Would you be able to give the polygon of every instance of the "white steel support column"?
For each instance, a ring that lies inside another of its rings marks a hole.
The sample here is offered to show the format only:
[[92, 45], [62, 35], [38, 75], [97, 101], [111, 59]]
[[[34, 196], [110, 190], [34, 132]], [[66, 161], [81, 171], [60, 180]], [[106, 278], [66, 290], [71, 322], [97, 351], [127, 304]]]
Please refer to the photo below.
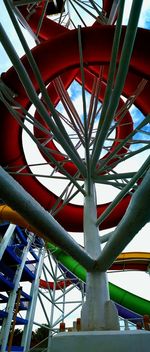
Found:
[[[107, 276], [106, 272], [101, 272], [96, 269], [92, 271], [87, 273], [86, 286], [86, 301], [83, 307], [82, 312], [81, 325], [82, 323], [82, 330], [108, 330], [119, 329], [119, 324], [117, 314], [114, 308], [114, 304], [110, 301], [108, 287]], [[101, 246], [99, 236], [99, 231], [96, 225], [97, 218], [96, 201], [96, 197], [95, 186], [91, 181], [91, 187], [90, 194], [85, 197], [84, 212], [84, 224], [85, 246], [87, 253], [95, 260], [101, 253]], [[85, 185], [87, 187], [87, 181]]]
[[39, 262], [37, 263], [36, 274], [35, 279], [32, 285], [30, 294], [32, 298], [29, 308], [27, 312], [26, 319], [28, 320], [28, 324], [24, 327], [24, 331], [21, 344], [24, 348], [23, 351], [25, 352], [29, 351], [31, 340], [32, 334], [32, 330], [33, 322], [37, 300], [39, 285], [39, 281], [41, 276], [43, 263], [45, 255], [45, 249], [44, 247], [40, 249], [39, 254]]
[[[52, 303], [51, 307], [50, 320], [50, 326], [52, 329], [54, 316], [54, 311], [55, 305], [54, 305], [56, 290], [56, 281], [54, 281], [54, 286], [52, 296]], [[48, 339], [47, 351], [51, 350], [50, 349], [52, 336], [52, 330], [49, 330]], [[54, 274], [55, 276], [55, 280], [57, 277], [57, 272], [58, 266], [56, 261], [55, 264], [55, 270]], [[51, 259], [50, 257], [49, 259]]]
[[55, 271], [54, 273], [55, 277], [53, 290], [52, 295], [52, 303], [50, 317], [50, 324], [51, 328], [53, 326], [54, 312], [55, 304], [54, 306], [56, 292], [56, 288], [57, 274], [57, 268], [58, 270], [57, 261], [55, 264]]
[[5, 233], [5, 234], [2, 239], [0, 243], [0, 261], [8, 244], [13, 234], [16, 227], [16, 225], [12, 224], [11, 223], [8, 227], [8, 228]]
[[85, 251], [76, 243], [68, 233], [39, 203], [17, 182], [0, 166], [0, 189], [1, 197], [5, 202], [22, 216], [34, 230], [34, 232], [48, 241], [51, 241], [55, 244], [62, 248], [75, 259], [77, 259], [87, 270], [92, 268], [94, 264], [93, 260], [89, 257]]

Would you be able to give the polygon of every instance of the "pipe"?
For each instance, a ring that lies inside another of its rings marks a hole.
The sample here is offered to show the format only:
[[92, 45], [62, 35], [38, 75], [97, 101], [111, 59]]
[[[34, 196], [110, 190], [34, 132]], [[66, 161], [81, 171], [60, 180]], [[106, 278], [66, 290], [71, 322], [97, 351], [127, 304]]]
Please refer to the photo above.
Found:
[[94, 265], [94, 260], [89, 256], [85, 252], [71, 237], [63, 227], [34, 199], [28, 192], [24, 190], [22, 186], [17, 183], [1, 166], [0, 169], [0, 191], [1, 197], [6, 203], [20, 214], [33, 228], [35, 233], [43, 237], [48, 241], [52, 241], [52, 242], [60, 247], [67, 252], [88, 270], [92, 270]]

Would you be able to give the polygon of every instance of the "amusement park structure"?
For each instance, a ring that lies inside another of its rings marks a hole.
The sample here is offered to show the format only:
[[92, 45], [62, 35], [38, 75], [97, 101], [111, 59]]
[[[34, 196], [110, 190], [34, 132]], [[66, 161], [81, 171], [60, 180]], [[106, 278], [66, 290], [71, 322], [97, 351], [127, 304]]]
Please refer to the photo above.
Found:
[[[133, 270], [149, 272], [150, 255], [148, 245], [147, 252], [122, 252], [138, 233], [150, 220], [150, 128], [150, 94], [150, 30], [138, 27], [143, 0], [133, 0], [127, 24], [123, 26], [125, 0], [85, 0], [3, 0], [1, 15], [6, 15], [9, 20], [4, 26], [0, 23], [0, 41], [5, 52], [11, 63], [10, 68], [1, 73], [0, 84], [0, 235], [1, 242], [0, 251], [0, 351], [45, 351], [60, 352], [61, 350], [105, 352], [116, 351], [146, 352], [150, 341], [150, 302], [108, 282], [107, 272]], [[45, 348], [37, 349], [31, 345], [33, 328], [43, 325], [48, 332]], [[13, 337], [15, 329], [17, 325], [24, 327], [20, 346], [14, 346]], [[11, 37], [11, 30], [15, 31], [15, 37], [21, 45], [21, 55], [15, 41]], [[83, 246], [74, 239], [80, 234], [84, 237]], [[73, 325], [66, 327], [68, 316]], [[124, 319], [124, 328], [120, 327], [120, 318]], [[104, 196], [109, 193], [109, 202]]]

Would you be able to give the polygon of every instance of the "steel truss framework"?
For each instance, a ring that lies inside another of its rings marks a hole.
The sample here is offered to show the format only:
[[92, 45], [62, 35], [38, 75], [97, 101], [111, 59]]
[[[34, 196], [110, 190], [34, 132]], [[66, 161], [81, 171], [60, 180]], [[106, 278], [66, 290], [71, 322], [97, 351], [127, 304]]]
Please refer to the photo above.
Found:
[[[1, 110], [3, 117], [1, 126], [4, 136], [1, 140], [2, 164], [0, 179], [1, 198], [24, 218], [33, 230], [47, 241], [52, 242], [65, 251], [81, 264], [88, 271], [86, 285], [86, 302], [82, 311], [82, 330], [114, 329], [112, 321], [109, 327], [105, 314], [105, 305], [109, 298], [106, 272], [110, 267], [116, 258], [137, 233], [149, 220], [150, 183], [149, 128], [150, 117], [149, 112], [149, 62], [150, 54], [147, 44], [150, 31], [137, 30], [142, 1], [133, 0], [127, 28], [121, 28], [125, 1], [111, 1], [111, 7], [105, 0], [102, 7], [96, 1], [63, 1], [59, 16], [50, 13], [49, 1], [13, 1], [3, 0], [26, 55], [23, 59], [19, 58], [3, 27], [0, 27], [0, 40], [13, 65], [12, 69], [2, 75], [0, 83]], [[24, 129], [46, 160], [42, 162], [28, 162], [25, 158], [20, 135]], [[114, 187], [117, 192], [111, 203], [98, 205], [96, 198], [99, 192], [98, 184]], [[75, 81], [81, 86], [82, 116], [80, 116], [67, 89]], [[51, 191], [46, 190], [36, 178], [46, 178], [58, 183], [66, 181], [58, 197]], [[120, 166], [140, 155], [147, 155], [136, 171], [128, 170], [118, 171]], [[67, 231], [84, 231], [85, 249], [83, 249], [73, 240]], [[107, 235], [107, 243], [102, 250], [99, 238], [99, 228], [107, 228], [116, 226], [115, 230]], [[29, 30], [37, 45], [32, 51], [30, 49], [20, 27], [19, 22]], [[135, 105], [142, 113], [144, 117], [135, 124], [129, 109]], [[84, 208], [71, 203], [79, 193], [84, 200]], [[36, 166], [41, 169], [46, 165], [52, 166], [46, 175], [41, 172], [34, 172]], [[88, 27], [90, 19], [92, 27]], [[34, 106], [34, 111], [29, 106]], [[60, 101], [61, 107], [57, 106]]]
[[[24, 231], [14, 225], [1, 225], [1, 231], [7, 227], [1, 243], [0, 266], [2, 270], [2, 264], [9, 248], [12, 248], [13, 259], [19, 256], [20, 264], [16, 267], [16, 271], [12, 283], [14, 286], [10, 289], [6, 289], [6, 293], [0, 294], [1, 303], [0, 312], [4, 314], [1, 332], [1, 350], [5, 351], [7, 345], [10, 350], [12, 349], [13, 333], [15, 326], [20, 323], [24, 325], [21, 346], [22, 350], [27, 351], [30, 349], [34, 351], [38, 346], [30, 347], [33, 327], [43, 327], [48, 331], [46, 339], [40, 342], [39, 347], [44, 344], [46, 349], [49, 348], [52, 336], [62, 329], [66, 331], [78, 331], [81, 327], [77, 325], [80, 318], [80, 310], [84, 303], [86, 294], [84, 281], [84, 274], [81, 280], [71, 273], [57, 260], [60, 255], [60, 251], [50, 244], [44, 248], [44, 243], [38, 238], [26, 230]], [[134, 328], [134, 317], [130, 315], [130, 323], [125, 319], [120, 321], [121, 329], [127, 329]], [[24, 269], [28, 267], [29, 283], [24, 283]], [[125, 267], [125, 254], [122, 257], [118, 258], [118, 262]], [[126, 260], [132, 260], [136, 254], [132, 253], [131, 257], [128, 254]], [[15, 268], [15, 260], [12, 264], [10, 260], [10, 267]], [[73, 321], [73, 316], [76, 314], [77, 319]], [[143, 263], [145, 263], [146, 254], [143, 258]], [[150, 259], [150, 254], [147, 261], [147, 266]], [[18, 241], [20, 234], [22, 241]], [[63, 326], [61, 322], [67, 322]], [[9, 277], [9, 270], [6, 276]], [[18, 308], [15, 306], [18, 301]], [[31, 273], [35, 276], [30, 277]], [[141, 321], [141, 317], [137, 318]]]

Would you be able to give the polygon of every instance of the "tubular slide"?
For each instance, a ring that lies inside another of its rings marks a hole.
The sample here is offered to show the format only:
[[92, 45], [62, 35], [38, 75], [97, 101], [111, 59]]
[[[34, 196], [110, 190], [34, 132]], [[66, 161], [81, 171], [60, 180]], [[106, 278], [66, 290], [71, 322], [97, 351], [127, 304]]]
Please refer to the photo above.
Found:
[[[111, 299], [118, 304], [127, 308], [130, 310], [142, 315], [146, 314], [150, 314], [150, 302], [135, 295], [109, 282], [109, 287], [110, 295]], [[76, 276], [80, 279], [85, 282], [86, 278], [86, 270], [72, 258], [63, 251], [49, 243], [48, 244], [48, 248], [55, 252], [54, 254], [58, 261], [59, 261], [70, 271]], [[145, 267], [147, 272], [149, 266], [150, 258], [150, 253], [123, 253], [119, 255], [116, 261], [113, 265], [114, 268], [117, 267], [119, 261], [122, 266], [121, 270], [123, 270], [123, 265], [126, 265], [126, 261], [128, 261], [128, 270], [130, 265], [132, 266], [135, 260], [140, 263], [142, 261], [148, 264]], [[143, 270], [142, 268], [138, 270]], [[138, 263], [137, 266], [138, 269]]]
[[[127, 317], [131, 320], [135, 321], [136, 318], [139, 318], [139, 315], [150, 314], [150, 302], [119, 287], [109, 282], [109, 287], [110, 295], [111, 299], [117, 304], [117, 308], [121, 316]], [[118, 256], [116, 260], [113, 264], [110, 270], [137, 270], [148, 271], [149, 266], [150, 262], [150, 253], [130, 252], [128, 253], [123, 253]], [[78, 278], [85, 282], [86, 278], [86, 270], [75, 260], [70, 256], [67, 255], [64, 251], [50, 243], [47, 243], [47, 246], [51, 251], [59, 262], [70, 272], [74, 274]], [[6, 205], [0, 205], [0, 220], [4, 221], [9, 221], [23, 227], [25, 227], [32, 231], [32, 229], [21, 216], [14, 211]], [[68, 286], [72, 283], [71, 279], [68, 274], [67, 282], [61, 281], [56, 284], [56, 289], [64, 288], [64, 284]], [[43, 280], [40, 280], [40, 286], [43, 288], [48, 288], [53, 289], [53, 282], [48, 283]]]
[[[58, 76], [79, 67], [78, 43], [76, 30], [68, 31], [52, 40], [47, 40], [32, 50], [33, 55], [39, 67], [44, 82], [48, 83]], [[83, 55], [85, 62], [88, 62], [89, 67], [97, 76], [97, 64], [104, 64], [104, 79], [107, 78], [107, 66], [110, 60], [111, 54], [111, 47], [114, 34], [114, 26], [102, 26], [96, 25], [92, 27], [83, 28], [82, 32], [83, 46]], [[0, 148], [3, 152], [1, 154], [1, 165], [10, 167], [12, 172], [22, 165], [26, 164], [21, 138], [22, 129], [13, 117], [11, 117], [7, 109], [1, 104], [1, 113], [0, 128], [3, 132], [0, 141]], [[150, 68], [149, 66], [150, 54], [148, 46], [145, 46], [145, 42], [149, 42], [149, 32], [140, 28], [137, 33], [137, 36], [127, 78], [124, 88], [124, 95], [129, 97], [136, 88], [141, 78], [150, 79]], [[43, 207], [49, 210], [55, 204], [57, 197], [54, 193], [48, 190], [34, 177], [26, 177], [20, 173], [13, 176]], [[66, 230], [74, 232], [83, 231], [83, 207], [78, 205], [70, 204], [66, 204], [57, 214], [55, 218]], [[31, 104], [14, 68], [12, 68], [2, 75], [2, 81], [14, 91], [13, 82], [15, 82], [16, 103], [20, 104], [27, 110]], [[107, 218], [100, 226], [104, 229], [116, 226], [124, 214], [130, 200], [131, 196], [127, 194], [115, 208]], [[141, 94], [136, 100], [136, 104], [143, 113], [148, 113], [150, 106], [148, 93], [149, 91], [149, 82]], [[25, 55], [21, 60], [31, 79], [36, 91], [39, 89], [33, 73], [29, 65]], [[124, 137], [128, 135], [132, 130], [131, 116], [127, 114], [127, 124], [124, 128]], [[103, 213], [109, 204], [102, 204], [97, 207], [98, 216]], [[75, 172], [73, 164], [66, 165], [67, 169], [72, 175]], [[26, 175], [31, 173], [27, 165], [22, 172]], [[118, 130], [115, 134], [122, 133], [122, 128], [118, 126]], [[97, 42], [101, 36], [101, 47], [97, 46]], [[89, 76], [87, 74], [87, 85], [90, 89]], [[123, 28], [122, 35], [122, 41], [125, 34], [126, 28]], [[56, 65], [48, 65], [50, 59]], [[60, 62], [59, 58], [59, 52], [63, 53]], [[140, 59], [137, 55], [137, 51], [141, 52]], [[70, 74], [70, 79], [72, 82], [72, 74]], [[78, 74], [77, 80], [80, 79]], [[53, 102], [55, 103], [56, 96]], [[112, 151], [114, 147], [112, 144]]]

